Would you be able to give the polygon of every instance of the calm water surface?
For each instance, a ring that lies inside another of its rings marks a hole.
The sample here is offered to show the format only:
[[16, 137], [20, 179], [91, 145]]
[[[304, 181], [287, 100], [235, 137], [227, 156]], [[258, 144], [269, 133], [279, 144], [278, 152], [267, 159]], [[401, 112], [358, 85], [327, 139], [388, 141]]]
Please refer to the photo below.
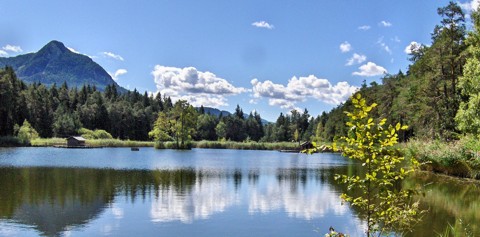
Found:
[[[354, 236], [362, 236], [364, 225], [358, 212], [340, 203], [339, 194], [345, 190], [333, 180], [334, 173], [355, 173], [358, 167], [337, 154], [316, 154], [310, 156], [272, 151], [253, 151], [198, 149], [188, 151], [156, 150], [152, 148], [141, 148], [139, 152], [133, 152], [128, 148], [81, 149], [36, 148], [0, 148], [0, 236], [218, 236], [323, 236], [331, 225]], [[420, 174], [405, 185], [423, 185], [426, 190], [422, 205], [430, 210], [413, 236], [425, 236], [437, 228], [440, 233], [448, 223], [466, 222], [473, 231], [478, 231], [480, 205], [478, 184], [466, 183], [424, 174]]]

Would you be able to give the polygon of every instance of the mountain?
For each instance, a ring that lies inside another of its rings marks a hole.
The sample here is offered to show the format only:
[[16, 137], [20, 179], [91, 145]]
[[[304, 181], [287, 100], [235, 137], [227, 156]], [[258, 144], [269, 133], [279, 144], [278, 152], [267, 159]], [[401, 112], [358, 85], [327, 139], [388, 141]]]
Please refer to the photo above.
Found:
[[75, 53], [66, 48], [64, 44], [58, 41], [51, 41], [37, 52], [21, 55], [14, 57], [4, 58], [0, 57], [0, 67], [11, 66], [15, 71], [19, 78], [28, 83], [39, 82], [49, 86], [55, 83], [59, 86], [65, 82], [71, 87], [80, 87], [86, 84], [95, 85], [98, 90], [103, 91], [107, 85], [115, 84], [120, 91], [125, 91], [127, 90], [119, 86], [103, 68], [89, 57], [81, 54]]
[[[204, 107], [204, 110], [206, 114], [209, 114], [214, 115], [218, 117], [219, 117], [221, 113], [222, 116], [227, 116], [231, 115], [231, 113], [227, 111], [209, 107]], [[197, 109], [199, 112], [200, 108], [200, 107], [198, 107]]]
[[[228, 116], [232, 114], [232, 113], [229, 112], [224, 110], [220, 110], [216, 108], [207, 107], [203, 107], [206, 114], [209, 114], [214, 115], [218, 117], [220, 116], [220, 113], [224, 118], [224, 116]], [[269, 124], [272, 123], [264, 119], [261, 119], [263, 125]], [[249, 115], [248, 114], [244, 114], [244, 117], [247, 118], [248, 118]], [[200, 107], [196, 107], [197, 111], [200, 111]]]

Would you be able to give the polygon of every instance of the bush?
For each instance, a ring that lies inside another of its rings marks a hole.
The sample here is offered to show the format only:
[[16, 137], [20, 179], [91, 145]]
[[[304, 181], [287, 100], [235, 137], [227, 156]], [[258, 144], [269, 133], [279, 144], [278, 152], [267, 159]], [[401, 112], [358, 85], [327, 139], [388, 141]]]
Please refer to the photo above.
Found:
[[0, 147], [14, 147], [23, 145], [21, 141], [16, 137], [10, 136], [6, 136], [4, 137], [0, 137]]
[[30, 145], [30, 141], [39, 137], [38, 133], [31, 125], [27, 120], [24, 120], [23, 124], [19, 129], [17, 137], [19, 139], [20, 143], [27, 145]]
[[78, 133], [83, 137], [87, 139], [113, 139], [112, 135], [106, 131], [97, 129], [93, 131], [85, 128], [82, 128], [78, 130]]

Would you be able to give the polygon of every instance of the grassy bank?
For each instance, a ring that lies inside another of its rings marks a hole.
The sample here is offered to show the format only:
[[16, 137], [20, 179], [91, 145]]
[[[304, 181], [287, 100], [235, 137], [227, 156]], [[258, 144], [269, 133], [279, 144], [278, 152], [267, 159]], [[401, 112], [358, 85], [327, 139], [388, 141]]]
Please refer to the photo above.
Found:
[[406, 157], [415, 157], [419, 162], [424, 163], [421, 167], [424, 170], [440, 173], [452, 176], [467, 178], [480, 179], [480, 141], [471, 136], [466, 136], [457, 141], [448, 142], [435, 141], [415, 140], [411, 141], [404, 145], [404, 149]]
[[[153, 147], [155, 142], [145, 141], [133, 141], [129, 140], [111, 139], [89, 139], [85, 142], [87, 146], [102, 147]], [[66, 139], [62, 138], [39, 138], [31, 141], [31, 146], [38, 146], [42, 147], [45, 146], [47, 147], [57, 145], [66, 145]]]
[[277, 142], [273, 143], [253, 142], [254, 141], [246, 142], [220, 141], [197, 141], [192, 144], [194, 148], [204, 148], [227, 149], [251, 150], [292, 150], [299, 149], [298, 143], [290, 142]]
[[[298, 143], [290, 142], [281, 142], [267, 143], [250, 141], [248, 142], [221, 141], [209, 141], [204, 140], [200, 141], [193, 141], [187, 145], [192, 148], [217, 149], [227, 149], [250, 150], [295, 150], [299, 149]], [[165, 142], [161, 143], [157, 142], [154, 146], [158, 149], [175, 149], [175, 142]]]
[[[299, 148], [298, 143], [292, 142], [275, 142], [271, 143], [253, 142], [254, 141], [246, 142], [220, 141], [207, 141], [194, 141], [189, 144], [189, 147], [194, 148], [229, 149], [252, 150], [294, 150]], [[157, 143], [150, 141], [136, 141], [113, 139], [87, 139], [86, 143], [88, 146], [101, 147], [152, 147], [154, 146], [159, 149], [175, 149], [175, 142], [169, 142]], [[47, 147], [57, 145], [66, 145], [66, 139], [62, 138], [39, 138], [31, 141], [31, 146]]]

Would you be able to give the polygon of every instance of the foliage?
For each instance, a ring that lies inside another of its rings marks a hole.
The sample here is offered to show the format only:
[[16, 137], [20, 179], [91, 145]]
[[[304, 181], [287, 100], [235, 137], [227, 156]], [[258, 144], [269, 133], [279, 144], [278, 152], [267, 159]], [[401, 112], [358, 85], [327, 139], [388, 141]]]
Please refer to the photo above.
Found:
[[17, 136], [21, 143], [26, 144], [30, 144], [30, 141], [39, 137], [39, 135], [37, 132], [26, 119], [24, 121], [18, 132], [18, 134]]
[[[406, 73], [400, 72], [390, 75], [385, 75], [380, 85], [373, 81], [370, 85], [364, 84], [360, 89], [368, 103], [378, 102], [377, 110], [373, 112], [375, 117], [384, 117], [393, 124], [400, 123], [410, 125], [408, 129], [399, 131], [399, 140], [405, 141], [412, 137], [433, 139], [452, 140], [457, 139], [458, 135], [457, 124], [459, 120], [455, 120], [462, 101], [466, 107], [474, 107], [466, 105], [468, 97], [462, 92], [466, 87], [462, 85], [462, 74], [465, 78], [469, 72], [465, 65], [474, 54], [467, 52], [480, 47], [478, 39], [472, 40], [475, 32], [471, 33], [466, 40], [465, 16], [458, 4], [451, 1], [447, 6], [439, 8], [437, 12], [442, 19], [439, 24], [433, 30], [431, 46], [423, 45], [412, 51], [411, 58], [411, 63]], [[343, 104], [339, 105], [324, 116], [325, 120], [321, 121], [324, 130], [318, 140], [331, 141], [338, 137], [345, 136], [347, 132], [344, 125], [347, 119], [343, 111], [352, 109], [350, 99]], [[475, 109], [467, 117], [477, 118]], [[471, 122], [465, 122], [466, 127], [470, 126]], [[467, 47], [467, 42], [471, 50], [466, 51]], [[475, 74], [471, 74], [473, 79]], [[475, 123], [471, 128], [475, 128]]]
[[54, 136], [59, 137], [67, 137], [75, 134], [78, 129], [82, 127], [82, 122], [81, 124], [80, 119], [77, 113], [71, 113], [64, 108], [63, 106], [59, 106], [55, 112], [54, 115], [53, 132]]
[[459, 130], [465, 133], [471, 133], [475, 135], [480, 135], [480, 14], [477, 10], [472, 12], [472, 17], [474, 25], [474, 30], [469, 35], [466, 41], [468, 46], [467, 51], [468, 55], [469, 55], [463, 68], [463, 75], [459, 79], [459, 87], [462, 91], [462, 95], [467, 98], [466, 100], [461, 102], [455, 118]]
[[457, 221], [456, 221], [454, 225], [448, 224], [443, 233], [438, 233], [437, 237], [451, 237], [449, 236], [458, 237], [473, 237], [475, 236], [471, 231], [468, 225], [465, 225], [461, 219]]
[[105, 130], [97, 129], [93, 131], [85, 128], [82, 128], [78, 130], [78, 134], [87, 139], [113, 139], [112, 135], [106, 131]]
[[219, 137], [217, 138], [221, 138], [225, 139], [226, 137], [226, 132], [227, 128], [225, 123], [222, 121], [221, 121], [216, 125], [215, 129], [216, 135]]
[[336, 151], [341, 151], [344, 156], [359, 162], [365, 167], [365, 173], [361, 175], [337, 175], [335, 178], [348, 185], [348, 189], [360, 190], [361, 195], [353, 196], [348, 193], [344, 193], [340, 196], [344, 201], [348, 202], [354, 207], [362, 209], [366, 213], [367, 229], [367, 236], [379, 236], [383, 233], [410, 231], [417, 220], [418, 212], [418, 202], [412, 202], [413, 189], [402, 189], [400, 182], [408, 175], [414, 171], [418, 164], [414, 158], [410, 167], [401, 167], [404, 157], [400, 156], [400, 151], [393, 146], [398, 142], [398, 131], [409, 128], [398, 123], [394, 126], [386, 126], [386, 119], [376, 120], [370, 115], [377, 104], [368, 105], [359, 92], [351, 100], [354, 108], [352, 112], [345, 112], [349, 120], [346, 125], [349, 129], [348, 136], [340, 138], [339, 147], [335, 142], [332, 147]]
[[19, 146], [23, 145], [17, 137], [11, 136], [4, 136], [0, 137], [0, 147], [12, 147]]
[[150, 132], [149, 131], [149, 136], [160, 142], [171, 140], [175, 141], [175, 148], [180, 149], [188, 148], [188, 144], [192, 138], [193, 134], [195, 133], [195, 129], [197, 125], [197, 111], [190, 105], [186, 101], [180, 100], [177, 101], [172, 109], [166, 112], [160, 112], [156, 121], [154, 125], [154, 129]]
[[331, 226], [329, 232], [330, 233], [325, 234], [325, 237], [349, 237], [349, 235], [348, 234], [344, 234], [339, 232], [336, 232]]
[[457, 141], [447, 142], [436, 140], [432, 141], [412, 140], [405, 145], [405, 151], [406, 155], [417, 160], [422, 163], [422, 169], [445, 174], [455, 176], [469, 178], [480, 179], [480, 143], [476, 137], [471, 135], [469, 136], [464, 136]]

